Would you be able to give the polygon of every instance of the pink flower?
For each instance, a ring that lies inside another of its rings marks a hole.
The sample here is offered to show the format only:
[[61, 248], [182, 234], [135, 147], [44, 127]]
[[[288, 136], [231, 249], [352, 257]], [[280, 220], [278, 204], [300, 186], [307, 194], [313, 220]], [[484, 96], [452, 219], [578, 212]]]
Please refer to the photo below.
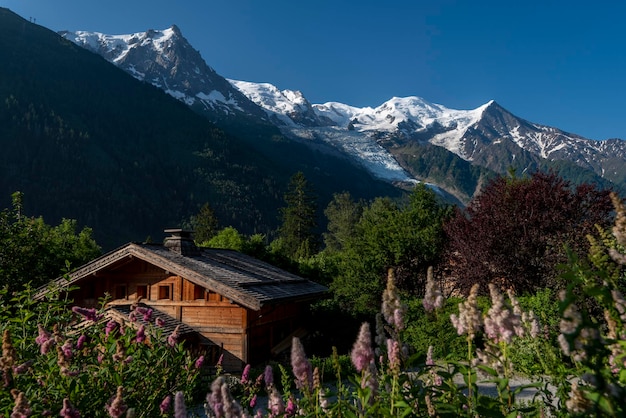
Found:
[[180, 325], [177, 325], [177, 326], [167, 340], [168, 344], [172, 347], [176, 346], [180, 337], [179, 332]]
[[165, 321], [162, 318], [158, 317], [155, 320], [155, 324], [159, 327], [163, 327], [165, 325]]
[[354, 344], [351, 354], [351, 360], [358, 372], [366, 370], [370, 363], [374, 361], [374, 352], [372, 347], [370, 327], [369, 322], [364, 322], [361, 326], [357, 339]]
[[123, 387], [119, 386], [114, 397], [110, 399], [106, 406], [106, 409], [110, 417], [114, 418], [118, 418], [122, 416], [126, 412], [127, 408], [124, 402], [123, 397]]
[[435, 365], [435, 363], [433, 357], [433, 347], [432, 345], [428, 348], [426, 360], [425, 364], [429, 366], [431, 366]]
[[252, 399], [251, 399], [249, 404], [250, 408], [254, 408], [256, 406], [257, 400], [257, 394], [253, 395]]
[[244, 384], [248, 383], [249, 382], [250, 364], [247, 364], [244, 368], [241, 379], [241, 383]]
[[68, 338], [61, 348], [66, 359], [71, 359], [73, 355], [72, 346], [72, 342]]
[[422, 302], [424, 307], [427, 312], [431, 312], [442, 307], [444, 302], [444, 299], [438, 287], [437, 287], [433, 277], [433, 270], [430, 266], [427, 271], [427, 279], [424, 298]]
[[12, 389], [11, 393], [15, 400], [15, 404], [10, 417], [13, 418], [26, 418], [28, 417], [33, 413], [26, 398], [23, 392], [21, 392], [16, 389]]
[[273, 385], [269, 394], [268, 403], [268, 408], [270, 411], [272, 417], [275, 417], [285, 412], [285, 407], [281, 396], [277, 389]]
[[38, 324], [38, 337], [36, 337], [35, 341], [38, 345], [42, 345], [51, 338], [51, 334], [45, 330], [41, 324]]
[[201, 368], [203, 364], [205, 359], [203, 355], [202, 355], [196, 360], [194, 365], [196, 369], [197, 369]]
[[387, 346], [389, 365], [392, 370], [398, 371], [400, 366], [400, 347], [397, 341], [391, 339], [387, 339]]
[[299, 389], [307, 388], [307, 389], [312, 387], [312, 367], [305, 354], [304, 349], [298, 337], [293, 337], [292, 341], [291, 362], [293, 372], [296, 379], [296, 387]]
[[182, 391], [178, 391], [175, 395], [174, 402], [174, 417], [177, 418], [186, 418], [187, 414], [186, 407], [184, 399], [184, 395]]
[[288, 400], [286, 409], [285, 410], [285, 415], [290, 416], [296, 415], [295, 414], [297, 410], [296, 405], [293, 400], [294, 399], [290, 397]]
[[168, 412], [171, 407], [171, 402], [172, 400], [171, 395], [167, 395], [162, 401], [159, 406], [161, 414], [165, 414], [164, 415]]
[[86, 308], [75, 306], [71, 308], [73, 312], [82, 316], [87, 320], [94, 321], [94, 322], [98, 320], [100, 318], [97, 314], [97, 310], [94, 308]]
[[87, 338], [83, 333], [78, 339], [77, 341], [76, 348], [79, 350], [81, 350]]
[[459, 315], [452, 314], [450, 318], [453, 325], [457, 330], [458, 335], [466, 334], [471, 339], [473, 339], [476, 333], [483, 326], [482, 315], [478, 307], [477, 301], [479, 285], [475, 284], [471, 289], [468, 297], [464, 302], [459, 304]]
[[138, 343], [142, 343], [146, 340], [145, 329], [144, 325], [141, 325], [137, 331], [135, 341]]
[[63, 407], [59, 413], [59, 415], [65, 418], [80, 418], [81, 416], [79, 411], [75, 409], [74, 409], [69, 400], [70, 399], [64, 398], [63, 403]]
[[105, 333], [106, 337], [108, 337], [110, 333], [116, 329], [118, 324], [113, 320], [109, 320], [111, 321], [108, 321], [105, 327]]
[[273, 371], [271, 366], [267, 365], [265, 368], [263, 376], [264, 376], [264, 380], [266, 387], [272, 386], [273, 384]]

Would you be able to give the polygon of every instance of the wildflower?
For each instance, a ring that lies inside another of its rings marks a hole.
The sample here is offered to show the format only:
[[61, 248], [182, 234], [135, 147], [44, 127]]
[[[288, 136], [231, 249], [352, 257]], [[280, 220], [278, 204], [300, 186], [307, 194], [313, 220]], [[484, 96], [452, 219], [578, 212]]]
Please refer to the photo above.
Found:
[[375, 318], [376, 320], [376, 332], [375, 341], [376, 345], [375, 354], [379, 356], [381, 355], [380, 348], [378, 347], [383, 347], [386, 343], [386, 338], [385, 327], [383, 322], [383, 318], [381, 313], [377, 313]]
[[241, 379], [241, 383], [244, 384], [248, 383], [249, 382], [250, 364], [247, 364], [244, 368]]
[[14, 407], [10, 416], [12, 418], [25, 418], [29, 417], [32, 413], [28, 402], [23, 392], [16, 389], [11, 389], [11, 395], [13, 396], [15, 403]]
[[307, 359], [302, 345], [298, 337], [293, 337], [292, 341], [291, 362], [293, 372], [296, 379], [296, 386], [299, 390], [304, 388], [308, 389], [312, 387], [312, 370], [310, 362]]
[[76, 344], [76, 348], [79, 350], [81, 350], [87, 338], [83, 333], [78, 339]]
[[313, 371], [313, 389], [317, 390], [321, 389], [321, 383], [320, 372], [318, 367], [315, 367]]
[[287, 416], [291, 416], [295, 415], [296, 411], [297, 411], [295, 402], [294, 402], [292, 397], [289, 397], [286, 408], [285, 409], [285, 415]]
[[137, 331], [135, 341], [138, 343], [143, 343], [146, 339], [145, 329], [144, 325], [140, 325], [139, 329]]
[[81, 417], [80, 412], [73, 407], [68, 398], [64, 398], [63, 403], [63, 407], [59, 413], [60, 416], [64, 418], [79, 418]]
[[51, 334], [45, 330], [41, 324], [38, 324], [38, 335], [35, 339], [35, 342], [41, 347], [44, 343], [52, 338]]
[[611, 193], [611, 199], [615, 208], [616, 212], [615, 224], [612, 232], [616, 239], [618, 244], [626, 247], [626, 208], [623, 201], [619, 197], [616, 193]]
[[488, 311], [487, 315], [484, 320], [484, 328], [487, 336], [496, 343], [503, 341], [510, 344], [514, 336], [523, 336], [523, 329], [521, 325], [521, 319], [520, 315], [516, 315], [506, 303], [503, 296], [495, 285], [490, 282], [489, 288], [492, 301], [492, 305]]
[[30, 367], [33, 363], [33, 359], [23, 363], [19, 365], [13, 367], [13, 374], [15, 375], [19, 375], [25, 373]]
[[427, 271], [427, 279], [424, 298], [422, 301], [423, 306], [427, 312], [431, 312], [442, 307], [444, 302], [444, 299], [442, 294], [438, 287], [437, 287], [433, 277], [433, 270], [430, 266]]
[[433, 357], [433, 347], [434, 346], [430, 345], [427, 351], [426, 361], [425, 364], [429, 366], [434, 366], [435, 364]]
[[91, 321], [96, 321], [100, 318], [97, 314], [97, 310], [94, 308], [85, 308], [77, 306], [73, 306], [75, 307], [72, 307], [72, 312], [73, 312], [80, 315], [85, 319]]
[[145, 307], [141, 306], [137, 306], [135, 311], [137, 315], [142, 315], [144, 321], [146, 322], [150, 322], [153, 312], [154, 311], [150, 308]]
[[390, 369], [394, 371], [399, 371], [400, 365], [400, 347], [397, 341], [393, 339], [387, 339], [387, 350], [389, 365]]
[[177, 418], [186, 418], [187, 414], [186, 407], [184, 399], [184, 395], [182, 391], [178, 391], [175, 395], [174, 402], [174, 417]]
[[[396, 324], [396, 315], [402, 315], [405, 308], [401, 303], [397, 289], [395, 285], [394, 269], [389, 269], [388, 272], [387, 285], [382, 297], [383, 299], [381, 312], [382, 312], [384, 318], [389, 325], [395, 326], [400, 329], [399, 324]], [[396, 314], [396, 310], [400, 310], [398, 314]]]
[[458, 335], [466, 334], [471, 339], [473, 339], [475, 335], [480, 329], [482, 325], [482, 316], [477, 304], [477, 300], [479, 285], [475, 284], [471, 289], [468, 298], [463, 302], [459, 304], [459, 315], [452, 314], [450, 318], [453, 325], [457, 330]]
[[374, 361], [374, 352], [372, 348], [370, 326], [368, 322], [364, 322], [361, 326], [356, 342], [354, 344], [351, 354], [351, 360], [358, 372], [360, 372], [368, 367], [369, 363]]
[[68, 361], [68, 357], [65, 356], [65, 353], [62, 347], [58, 346], [57, 347], [57, 363], [60, 368], [61, 374], [65, 375], [66, 376], [73, 376], [77, 375], [77, 372], [72, 372], [70, 369], [70, 365]]
[[63, 345], [61, 348], [66, 359], [70, 359], [73, 357], [73, 353], [72, 349], [73, 345], [71, 340], [68, 339]]
[[203, 364], [205, 359], [203, 355], [201, 355], [196, 360], [194, 364], [194, 367], [197, 369], [201, 368]]
[[110, 417], [114, 418], [118, 418], [122, 416], [126, 412], [127, 408], [126, 404], [124, 403], [123, 396], [123, 386], [118, 386], [115, 396], [110, 399], [106, 406], [106, 409]]
[[249, 403], [250, 408], [255, 408], [257, 401], [257, 396], [258, 395], [254, 394]]
[[155, 324], [159, 327], [163, 327], [165, 325], [165, 321], [162, 318], [158, 317], [155, 320]]
[[0, 357], [0, 366], [4, 369], [9, 369], [14, 366], [17, 360], [17, 353], [12, 343], [9, 329], [5, 329], [3, 333], [2, 344], [2, 357]]
[[285, 412], [285, 407], [281, 396], [277, 389], [273, 385], [269, 393], [268, 404], [268, 408], [270, 412], [272, 417], [276, 417]]
[[114, 331], [117, 327], [118, 325], [116, 321], [112, 320], [108, 321], [105, 327], [105, 334], [108, 339], [109, 334]]
[[266, 387], [269, 387], [273, 385], [273, 371], [271, 366], [267, 365], [265, 368], [263, 376], [264, 376], [264, 380]]
[[159, 406], [161, 414], [165, 415], [170, 410], [171, 406], [171, 402], [172, 400], [171, 395], [167, 395], [162, 401]]
[[117, 362], [122, 361], [122, 359], [126, 357], [124, 345], [123, 345], [122, 341], [118, 340], [116, 342], [116, 353], [112, 356], [113, 360]]
[[238, 403], [233, 397], [230, 391], [228, 384], [224, 380], [220, 388], [222, 397], [223, 405], [224, 409], [225, 417], [229, 418], [232, 417], [237, 417], [241, 416], [242, 410]]
[[177, 345], [180, 336], [179, 333], [180, 325], [177, 325], [173, 332], [168, 337], [167, 341], [170, 346], [173, 347]]

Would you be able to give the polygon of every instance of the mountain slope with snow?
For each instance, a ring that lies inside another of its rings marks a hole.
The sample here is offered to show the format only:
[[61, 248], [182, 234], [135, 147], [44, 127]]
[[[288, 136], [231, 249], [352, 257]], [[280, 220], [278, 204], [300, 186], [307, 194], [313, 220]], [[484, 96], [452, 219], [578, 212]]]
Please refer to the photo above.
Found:
[[456, 110], [415, 97], [395, 97], [376, 107], [356, 107], [336, 102], [312, 105], [300, 91], [282, 90], [271, 84], [225, 79], [208, 66], [197, 51], [186, 41], [176, 26], [162, 31], [150, 31], [128, 35], [109, 35], [85, 32], [62, 32], [63, 36], [99, 54], [136, 77], [151, 83], [195, 108], [201, 107], [210, 119], [216, 120], [225, 115], [246, 115], [275, 125], [285, 136], [319, 149], [330, 149], [355, 161], [379, 178], [395, 182], [412, 182], [423, 179], [407, 163], [411, 156], [404, 155], [416, 146], [430, 145], [440, 147], [471, 164], [497, 172], [504, 172], [512, 166], [523, 171], [561, 162], [577, 165], [619, 185], [626, 183], [626, 142], [620, 140], [594, 141], [550, 127], [533, 123], [517, 117], [493, 101], [469, 110]]

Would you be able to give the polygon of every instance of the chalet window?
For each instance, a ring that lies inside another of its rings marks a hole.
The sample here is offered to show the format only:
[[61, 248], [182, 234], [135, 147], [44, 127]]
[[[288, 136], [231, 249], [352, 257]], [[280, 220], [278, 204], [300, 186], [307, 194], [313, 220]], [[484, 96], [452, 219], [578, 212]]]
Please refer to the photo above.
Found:
[[159, 285], [159, 289], [158, 298], [159, 300], [170, 299], [171, 299], [171, 285]]
[[144, 299], [149, 299], [148, 286], [149, 285], [138, 285], [137, 288], [137, 299], [141, 298]]
[[203, 286], [195, 285], [194, 286], [194, 294], [193, 296], [194, 300], [202, 299], [202, 301], [205, 297], [205, 289]]
[[117, 285], [115, 288], [115, 299], [125, 299], [127, 298], [126, 285]]

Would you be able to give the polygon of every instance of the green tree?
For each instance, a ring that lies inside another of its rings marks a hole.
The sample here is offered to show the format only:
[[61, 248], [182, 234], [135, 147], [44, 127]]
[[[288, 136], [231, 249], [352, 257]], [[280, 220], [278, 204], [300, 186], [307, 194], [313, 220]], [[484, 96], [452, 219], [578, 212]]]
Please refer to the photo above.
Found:
[[374, 313], [379, 308], [381, 295], [386, 283], [387, 269], [394, 268], [398, 285], [401, 289], [417, 294], [423, 293], [425, 273], [428, 266], [436, 263], [443, 245], [443, 222], [450, 212], [449, 208], [439, 204], [435, 192], [420, 183], [412, 192], [407, 202], [401, 204], [388, 198], [378, 198], [365, 208], [351, 238], [346, 241], [344, 250], [339, 253], [337, 275], [331, 284], [336, 300], [342, 308], [353, 313]]
[[208, 241], [217, 234], [219, 223], [214, 211], [207, 201], [200, 209], [198, 214], [191, 219], [191, 225], [193, 229], [195, 242], [204, 243]]
[[332, 200], [324, 211], [328, 221], [327, 226], [327, 232], [323, 234], [325, 250], [329, 252], [335, 252], [343, 250], [348, 240], [354, 235], [357, 224], [363, 212], [363, 203], [353, 201], [349, 192], [342, 192], [334, 195]]
[[234, 227], [226, 227], [220, 231], [208, 241], [208, 246], [212, 248], [232, 249], [241, 252], [244, 248], [246, 240], [244, 236], [237, 231]]
[[40, 286], [60, 276], [67, 269], [68, 265], [76, 267], [100, 255], [101, 250], [92, 237], [92, 230], [86, 227], [77, 233], [77, 220], [63, 219], [59, 225], [54, 227], [46, 224], [42, 218], [28, 217], [23, 214], [23, 193], [17, 192], [12, 195], [13, 207], [0, 212], [0, 286], [7, 286], [11, 289], [18, 289], [29, 282], [34, 286]]
[[290, 180], [287, 191], [284, 197], [286, 207], [281, 208], [282, 223], [279, 229], [279, 236], [281, 252], [288, 257], [295, 259], [300, 258], [307, 258], [317, 250], [317, 238], [315, 234], [315, 230], [317, 226], [316, 218], [317, 202], [317, 198], [312, 188], [302, 172], [297, 172]]

